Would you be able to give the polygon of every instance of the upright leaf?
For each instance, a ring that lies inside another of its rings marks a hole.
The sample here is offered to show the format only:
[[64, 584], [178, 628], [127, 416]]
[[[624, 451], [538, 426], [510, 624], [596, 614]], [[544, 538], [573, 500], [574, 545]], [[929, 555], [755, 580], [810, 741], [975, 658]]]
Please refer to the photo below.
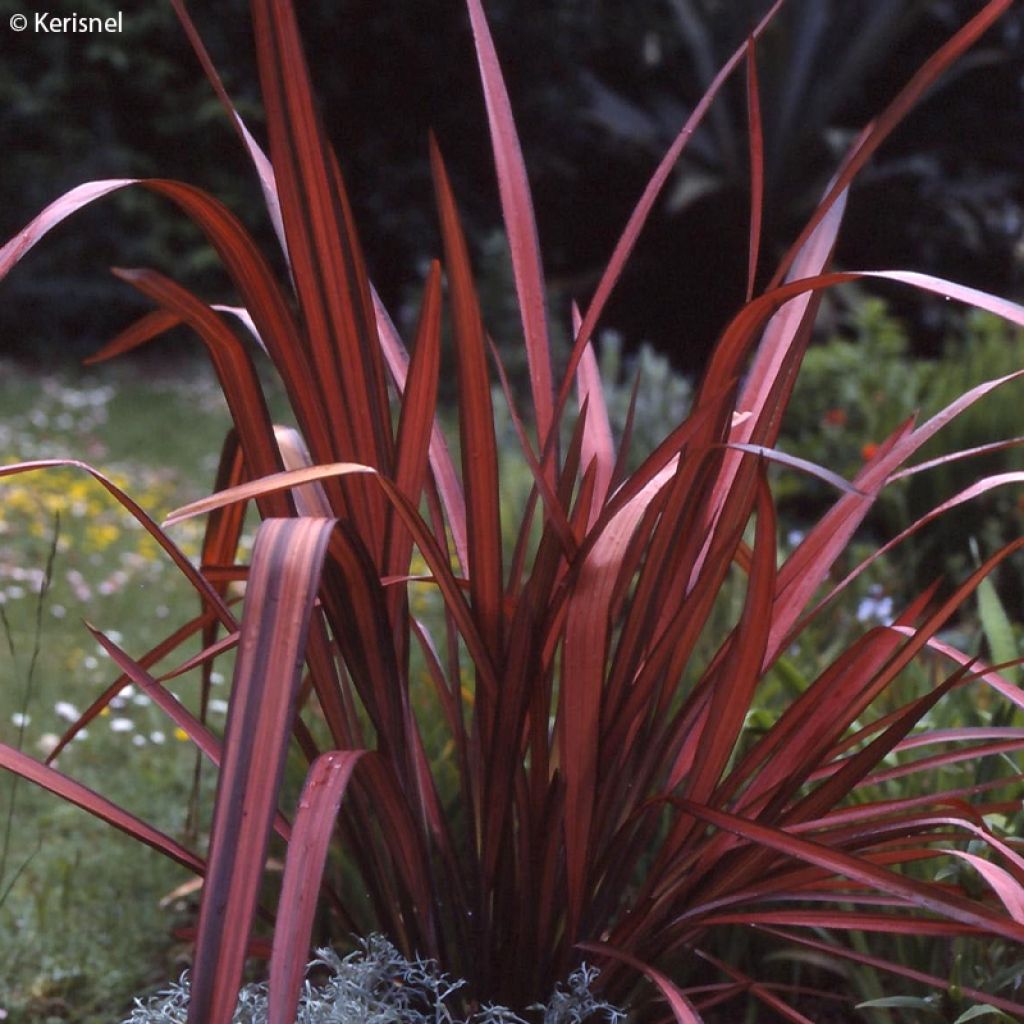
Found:
[[482, 634], [494, 656], [502, 650], [502, 554], [497, 449], [483, 326], [465, 241], [450, 184], [438, 147], [431, 139], [431, 159], [444, 244], [456, 348], [460, 437], [464, 487], [466, 492], [470, 591]]
[[485, 98], [506, 230], [511, 251], [513, 271], [524, 335], [540, 448], [546, 444], [553, 424], [553, 388], [545, 304], [545, 286], [539, 245], [527, 174], [507, 92], [481, 0], [467, 0]]
[[[588, 342], [583, 351], [577, 371], [578, 400], [581, 411], [586, 407], [586, 414], [581, 461], [585, 470], [593, 462], [595, 469], [594, 496], [587, 527], [592, 527], [605, 503], [611, 487], [615, 464], [615, 451], [607, 406], [604, 397], [603, 386], [596, 355], [592, 344]], [[573, 329], [575, 334], [580, 328], [579, 311], [573, 306]]]
[[[302, 312], [311, 363], [315, 370], [334, 443], [335, 458], [351, 458], [389, 473], [394, 454], [383, 363], [368, 279], [347, 195], [316, 110], [293, 7], [287, 0], [252, 0], [252, 10], [260, 76], [270, 138], [270, 148], [294, 280]], [[362, 482], [352, 482], [361, 525], [378, 560], [382, 556], [384, 504], [379, 492]]]
[[333, 521], [320, 519], [267, 519], [259, 529], [254, 550], [223, 748], [211, 834], [209, 868], [201, 907], [188, 1019], [191, 1024], [229, 1024], [233, 1017], [280, 786], [300, 681], [310, 619]]

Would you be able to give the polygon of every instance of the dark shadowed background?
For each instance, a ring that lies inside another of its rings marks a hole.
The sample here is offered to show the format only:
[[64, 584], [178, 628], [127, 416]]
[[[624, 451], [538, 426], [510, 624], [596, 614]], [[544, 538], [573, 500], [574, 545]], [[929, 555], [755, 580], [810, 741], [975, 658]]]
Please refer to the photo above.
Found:
[[[486, 6], [507, 76], [531, 175], [556, 316], [566, 321], [569, 297], [586, 299], [643, 185], [703, 88], [769, 4], [764, 0], [492, 0]], [[74, 13], [104, 15], [123, 9], [123, 36], [48, 35], [8, 30], [9, 15], [39, 6], [32, 0], [0, 0], [0, 234], [5, 240], [60, 192], [89, 179], [140, 175], [174, 177], [200, 184], [226, 201], [274, 249], [248, 165], [166, 2], [77, 0]], [[301, 15], [325, 118], [349, 182], [374, 280], [397, 315], [411, 304], [426, 260], [439, 251], [427, 160], [427, 132], [434, 129], [448, 161], [478, 252], [494, 247], [499, 211], [467, 18], [459, 0], [307, 0]], [[1024, 10], [1017, 8], [936, 89], [898, 131], [856, 186], [841, 239], [838, 262], [850, 268], [913, 267], [1019, 298], [1023, 284]], [[977, 8], [971, 0], [791, 0], [758, 53], [766, 134], [767, 188], [762, 272], [767, 272], [798, 230], [852, 135], [894, 95], [914, 67]], [[739, 74], [712, 113], [668, 188], [605, 318], [632, 346], [649, 339], [682, 369], [695, 370], [726, 316], [742, 301], [748, 225], [745, 86]], [[183, 218], [140, 191], [127, 191], [79, 214], [50, 237], [4, 281], [0, 311], [0, 352], [27, 357], [79, 359], [142, 311], [141, 298], [106, 274], [107, 266], [156, 265], [212, 298], [229, 298], [212, 253]], [[232, 95], [259, 138], [263, 131], [244, 0], [192, 4], [194, 18]], [[942, 334], [941, 310], [905, 305], [920, 352], [934, 351]], [[69, 4], [53, 3], [52, 14], [71, 13]]]

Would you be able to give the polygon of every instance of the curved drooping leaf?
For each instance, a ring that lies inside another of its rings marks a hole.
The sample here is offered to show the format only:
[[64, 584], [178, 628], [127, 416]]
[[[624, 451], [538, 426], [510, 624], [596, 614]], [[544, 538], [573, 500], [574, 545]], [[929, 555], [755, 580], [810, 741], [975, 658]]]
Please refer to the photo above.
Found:
[[[116, 275], [132, 285], [193, 328], [205, 344], [214, 366], [245, 455], [251, 475], [262, 476], [277, 472], [283, 468], [270, 417], [257, 372], [249, 354], [236, 336], [224, 324], [219, 316], [184, 288], [157, 272], [144, 270], [115, 270]], [[265, 507], [264, 514], [289, 515], [288, 503], [277, 500]]]
[[700, 820], [734, 833], [742, 838], [863, 884], [873, 890], [891, 894], [906, 904], [970, 926], [978, 927], [1016, 942], [1024, 942], [1024, 925], [1004, 917], [981, 904], [951, 893], [936, 885], [917, 881], [876, 866], [869, 860], [804, 839], [783, 830], [768, 827], [747, 819], [679, 798], [676, 802], [682, 810]]
[[690, 1001], [682, 992], [666, 975], [649, 965], [642, 962], [627, 952], [602, 942], [583, 942], [578, 944], [578, 948], [603, 955], [615, 960], [619, 960], [644, 974], [656, 985], [671, 1008], [677, 1024], [703, 1024], [703, 1020]]
[[991, 887], [1013, 919], [1019, 923], [1024, 924], [1024, 887], [1005, 869], [977, 855], [964, 851], [951, 849], [946, 852], [962, 859], [974, 867]]
[[268, 213], [284, 255], [288, 260], [288, 249], [277, 190], [274, 172], [269, 160], [249, 131], [231, 100], [215, 67], [188, 13], [183, 0], [171, 0], [171, 4], [210, 83], [225, 109], [257, 172]]
[[200, 858], [168, 836], [147, 824], [100, 795], [51, 767], [40, 763], [17, 749], [0, 742], [0, 766], [77, 806], [112, 825], [121, 831], [171, 858], [190, 870], [200, 874], [204, 873], [206, 865]]

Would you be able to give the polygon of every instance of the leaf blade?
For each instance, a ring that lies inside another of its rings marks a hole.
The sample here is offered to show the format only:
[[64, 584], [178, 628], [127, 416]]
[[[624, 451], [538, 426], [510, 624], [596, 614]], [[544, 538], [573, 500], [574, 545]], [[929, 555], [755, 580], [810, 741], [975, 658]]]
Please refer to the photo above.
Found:
[[268, 519], [260, 526], [254, 550], [226, 730], [211, 833], [209, 868], [201, 906], [188, 1020], [192, 1024], [230, 1024], [234, 1011], [270, 833], [277, 809], [277, 795], [284, 767], [284, 756], [300, 680], [305, 641], [333, 519]]
[[268, 1024], [294, 1024], [309, 949], [320, 879], [323, 873], [333, 826], [353, 772], [366, 751], [332, 751], [321, 755], [310, 767], [294, 820], [285, 866], [271, 956], [267, 1008]]

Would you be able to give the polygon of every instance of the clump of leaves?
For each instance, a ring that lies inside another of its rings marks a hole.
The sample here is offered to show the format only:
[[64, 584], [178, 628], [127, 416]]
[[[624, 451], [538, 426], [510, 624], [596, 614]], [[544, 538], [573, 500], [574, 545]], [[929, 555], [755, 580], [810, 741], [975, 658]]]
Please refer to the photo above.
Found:
[[[663, 1015], [659, 995], [683, 1023], [730, 999], [752, 997], [791, 1022], [808, 1019], [792, 1004], [806, 995], [716, 954], [716, 935], [754, 931], [942, 989], [951, 982], [825, 939], [822, 931], [1024, 940], [1024, 857], [986, 821], [1018, 807], [1006, 794], [1021, 772], [931, 793], [923, 782], [934, 767], [1021, 749], [1024, 732], [1004, 725], [929, 731], [918, 723], [953, 688], [984, 688], [1020, 708], [1024, 698], [1002, 675], [944, 642], [938, 632], [991, 570], [1024, 543], [1003, 546], [941, 601], [928, 589], [853, 641], [765, 729], [747, 730], [747, 714], [805, 628], [860, 572], [834, 583], [829, 574], [882, 490], [947, 423], [1022, 370], [969, 389], [924, 423], [901, 422], [849, 482], [773, 449], [823, 290], [878, 276], [958, 300], [1024, 325], [1024, 308], [982, 292], [908, 271], [827, 272], [851, 182], [918, 99], [1009, 7], [1011, 0], [988, 0], [854, 141], [812, 217], [762, 291], [756, 289], [763, 181], [756, 43], [782, 3], [778, 0], [718, 75], [653, 174], [583, 315], [574, 316], [567, 364], [552, 365], [544, 277], [524, 164], [481, 0], [467, 0], [485, 97], [530, 379], [528, 414], [508, 402], [533, 487], [506, 553], [487, 341], [458, 211], [438, 144], [431, 143], [457, 379], [460, 468], [435, 420], [441, 342], [442, 268], [430, 267], [411, 357], [370, 285], [337, 160], [321, 131], [291, 3], [253, 0], [252, 11], [270, 144], [268, 160], [237, 116], [178, 0], [174, 4], [257, 169], [291, 274], [280, 283], [233, 214], [197, 188], [167, 180], [93, 182], [70, 191], [0, 250], [0, 275], [71, 211], [114, 190], [137, 184], [173, 201], [206, 232], [237, 287], [242, 307], [219, 310], [154, 270], [116, 271], [158, 307], [104, 350], [111, 356], [184, 321], [207, 344], [235, 421], [213, 495], [169, 517], [210, 515], [200, 569], [123, 491], [81, 462], [30, 462], [0, 470], [5, 476], [67, 463], [93, 474], [149, 531], [202, 597], [202, 613], [153, 651], [135, 660], [98, 629], [94, 634], [123, 672], [80, 719], [81, 728], [129, 681], [146, 691], [220, 770], [208, 852], [196, 852], [14, 748], [0, 747], [0, 764], [97, 814], [205, 877], [187, 1019], [194, 1024], [231, 1022], [248, 953], [269, 953], [268, 1022], [294, 1022], [316, 917], [334, 934], [383, 932], [407, 957], [421, 952], [464, 981], [464, 1009], [491, 1002], [524, 1014], [585, 958], [600, 963], [600, 994], [646, 1021]], [[748, 299], [722, 334], [685, 419], [631, 472], [610, 431], [590, 336], [675, 162], [726, 79], [745, 66], [750, 115], [751, 217]], [[209, 667], [229, 647], [237, 651], [226, 733], [218, 737], [165, 690], [153, 667], [198, 632], [204, 652], [170, 671]], [[780, 566], [768, 461], [829, 479], [839, 494]], [[298, 429], [273, 429], [249, 351], [229, 318], [250, 324], [281, 376]], [[929, 687], [878, 707], [913, 661], [947, 666]], [[261, 888], [272, 832], [287, 846], [275, 913]], [[298, 805], [279, 807], [288, 749], [309, 761]], [[742, 608], [709, 644], [718, 597], [738, 580], [746, 587]], [[946, 508], [1024, 476], [986, 476], [904, 529], [909, 534]], [[444, 610], [438, 623], [411, 614], [412, 583], [435, 587]], [[249, 564], [235, 564], [246, 501], [263, 517]], [[913, 777], [915, 795], [877, 799], [879, 783]], [[1024, 1005], [964, 988], [961, 994], [1013, 1013]], [[237, 618], [227, 586], [245, 580], [244, 614]], [[953, 857], [970, 870], [936, 880]], [[414, 554], [427, 567], [410, 580]]]

